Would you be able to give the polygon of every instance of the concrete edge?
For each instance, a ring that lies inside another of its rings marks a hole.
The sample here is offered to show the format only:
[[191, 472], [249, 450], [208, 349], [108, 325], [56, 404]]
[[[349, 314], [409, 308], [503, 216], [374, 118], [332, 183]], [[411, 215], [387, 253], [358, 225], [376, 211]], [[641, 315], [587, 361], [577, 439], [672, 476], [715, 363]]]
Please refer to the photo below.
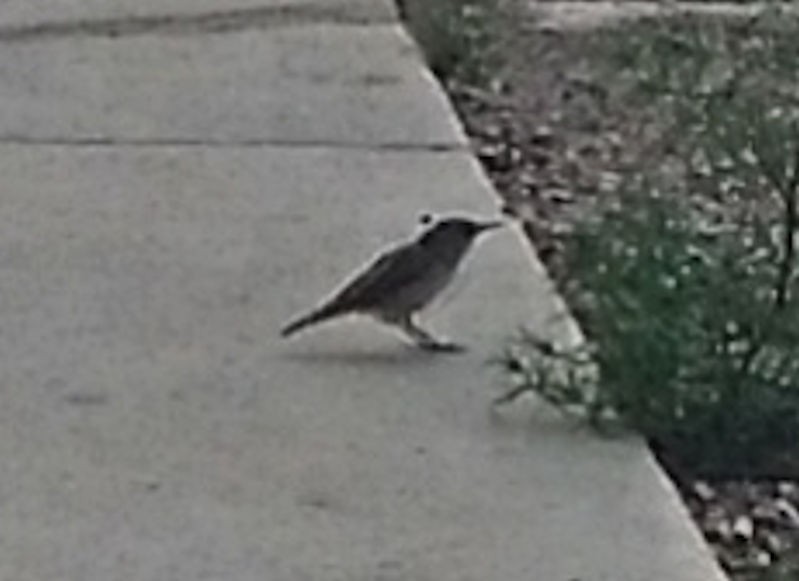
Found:
[[796, 16], [799, 12], [796, 6], [790, 3], [772, 4], [765, 2], [742, 4], [731, 2], [709, 2], [703, 3], [676, 1], [661, 2], [640, 0], [616, 1], [603, 0], [595, 1], [576, 0], [543, 2], [536, 0], [528, 0], [526, 6], [527, 13], [538, 20], [535, 27], [541, 30], [560, 31], [571, 30], [575, 31], [596, 29], [620, 24], [624, 22], [656, 18], [668, 18], [692, 16], [705, 17], [721, 17], [745, 19], [756, 18], [772, 8]]
[[[657, 485], [663, 490], [664, 498], [671, 504], [666, 508], [685, 524], [684, 528], [691, 544], [695, 546], [699, 555], [704, 556], [710, 561], [710, 568], [714, 570], [716, 579], [706, 581], [728, 581], [728, 578], [721, 568], [704, 538], [691, 517], [674, 483], [657, 461], [646, 443], [642, 441], [642, 447], [645, 451], [644, 460], [657, 480]], [[526, 239], [527, 255], [531, 266], [537, 275], [544, 279], [549, 287], [551, 300], [555, 302], [555, 309], [558, 314], [558, 323], [565, 326], [565, 333], [570, 343], [577, 345], [585, 342], [585, 336], [564, 299], [557, 290], [531, 241]], [[484, 188], [494, 194], [497, 200], [501, 199], [495, 187], [469, 148], [469, 155], [475, 176], [481, 181]], [[458, 140], [464, 140], [468, 146], [470, 142], [462, 122], [450, 104], [445, 110]], [[449, 102], [445, 92], [438, 81], [422, 60], [423, 77], [431, 86], [431, 90], [442, 95], [442, 98]], [[420, 49], [405, 26], [400, 24], [403, 34]]]

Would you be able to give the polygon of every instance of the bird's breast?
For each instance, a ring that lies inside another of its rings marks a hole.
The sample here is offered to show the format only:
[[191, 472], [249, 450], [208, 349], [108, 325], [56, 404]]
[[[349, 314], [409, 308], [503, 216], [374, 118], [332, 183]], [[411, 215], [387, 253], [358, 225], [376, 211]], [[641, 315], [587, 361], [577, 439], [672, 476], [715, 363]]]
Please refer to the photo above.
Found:
[[433, 261], [426, 270], [424, 275], [416, 278], [399, 288], [395, 289], [392, 299], [393, 306], [400, 312], [412, 313], [425, 307], [443, 291], [451, 281], [456, 270], [453, 266]]

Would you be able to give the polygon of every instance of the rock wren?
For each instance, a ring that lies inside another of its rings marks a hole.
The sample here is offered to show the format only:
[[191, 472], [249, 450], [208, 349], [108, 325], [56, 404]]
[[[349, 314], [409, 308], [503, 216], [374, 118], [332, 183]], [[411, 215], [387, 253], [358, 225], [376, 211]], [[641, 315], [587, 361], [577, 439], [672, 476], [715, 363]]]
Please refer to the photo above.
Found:
[[437, 339], [414, 321], [415, 315], [437, 297], [452, 279], [464, 257], [479, 234], [503, 225], [498, 221], [478, 222], [464, 218], [445, 218], [436, 222], [414, 240], [385, 251], [317, 308], [287, 324], [281, 331], [282, 337], [288, 337], [307, 327], [347, 314], [364, 314], [400, 329], [420, 347], [427, 350], [455, 352], [463, 350], [463, 346]]

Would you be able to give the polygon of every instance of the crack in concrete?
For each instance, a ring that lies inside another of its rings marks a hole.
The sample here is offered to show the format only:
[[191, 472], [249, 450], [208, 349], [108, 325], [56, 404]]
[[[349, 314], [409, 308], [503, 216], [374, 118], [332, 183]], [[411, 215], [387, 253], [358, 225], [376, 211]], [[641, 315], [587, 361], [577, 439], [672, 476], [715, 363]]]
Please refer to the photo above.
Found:
[[131, 139], [107, 137], [36, 137], [12, 135], [0, 135], [0, 146], [42, 146], [92, 148], [118, 147], [141, 148], [207, 148], [211, 149], [238, 148], [245, 149], [250, 148], [337, 149], [359, 151], [380, 151], [446, 153], [451, 152], [471, 152], [469, 144], [452, 141], [444, 141], [424, 143], [400, 142], [354, 142], [318, 139], [237, 139], [225, 140], [196, 138]]
[[129, 36], [156, 35], [220, 34], [245, 30], [329, 23], [348, 25], [364, 25], [396, 23], [394, 16], [375, 14], [373, 3], [355, 2], [332, 6], [313, 4], [297, 4], [248, 8], [193, 14], [169, 14], [130, 16], [115, 18], [44, 22], [27, 25], [10, 25], [0, 26], [0, 43], [13, 43], [39, 41], [78, 37], [99, 37], [112, 38]]

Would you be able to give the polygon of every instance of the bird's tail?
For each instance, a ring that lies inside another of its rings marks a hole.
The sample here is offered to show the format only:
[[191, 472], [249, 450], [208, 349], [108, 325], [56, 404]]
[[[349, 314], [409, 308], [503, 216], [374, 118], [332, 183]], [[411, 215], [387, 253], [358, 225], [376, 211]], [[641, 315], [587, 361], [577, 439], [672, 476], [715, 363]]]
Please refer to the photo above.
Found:
[[285, 338], [289, 337], [308, 327], [325, 321], [340, 315], [341, 311], [333, 305], [325, 305], [306, 314], [290, 322], [283, 327], [281, 331], [281, 336]]

